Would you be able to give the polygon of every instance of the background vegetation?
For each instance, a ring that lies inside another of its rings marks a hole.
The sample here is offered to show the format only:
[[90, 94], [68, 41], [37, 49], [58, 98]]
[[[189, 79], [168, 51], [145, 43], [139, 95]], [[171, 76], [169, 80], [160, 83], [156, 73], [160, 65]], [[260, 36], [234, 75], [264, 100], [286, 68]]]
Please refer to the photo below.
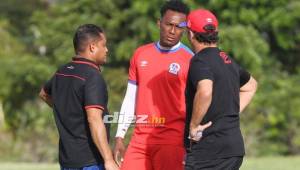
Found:
[[[0, 161], [57, 162], [57, 151], [58, 137], [51, 110], [38, 99], [37, 95], [44, 82], [51, 76], [58, 66], [68, 61], [74, 54], [72, 44], [72, 37], [76, 28], [81, 24], [88, 23], [94, 23], [104, 28], [108, 38], [109, 50], [109, 62], [104, 68], [103, 73], [109, 87], [109, 106], [111, 113], [118, 111], [126, 88], [127, 78], [128, 61], [136, 47], [142, 44], [158, 40], [159, 32], [155, 22], [159, 17], [159, 9], [165, 0], [38, 0], [1, 0], [0, 5], [0, 113]], [[300, 151], [300, 56], [300, 0], [236, 0], [232, 1], [222, 0], [186, 0], [185, 2], [193, 9], [204, 7], [213, 11], [219, 17], [221, 42], [220, 47], [231, 55], [244, 67], [250, 71], [260, 84], [257, 93], [253, 102], [242, 115], [242, 124], [248, 156], [292, 155], [299, 155]], [[115, 124], [111, 133], [115, 134]], [[185, 37], [182, 41], [187, 42]]]

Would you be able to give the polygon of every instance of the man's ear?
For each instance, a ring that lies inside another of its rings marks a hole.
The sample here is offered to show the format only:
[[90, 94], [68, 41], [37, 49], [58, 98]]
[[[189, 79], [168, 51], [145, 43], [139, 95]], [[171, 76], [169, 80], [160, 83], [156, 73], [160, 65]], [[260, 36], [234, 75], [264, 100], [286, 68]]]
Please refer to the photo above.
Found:
[[191, 41], [193, 39], [195, 35], [194, 36], [194, 32], [188, 29], [188, 37]]
[[90, 53], [94, 53], [95, 49], [95, 44], [94, 43], [90, 43], [89, 46], [89, 51]]

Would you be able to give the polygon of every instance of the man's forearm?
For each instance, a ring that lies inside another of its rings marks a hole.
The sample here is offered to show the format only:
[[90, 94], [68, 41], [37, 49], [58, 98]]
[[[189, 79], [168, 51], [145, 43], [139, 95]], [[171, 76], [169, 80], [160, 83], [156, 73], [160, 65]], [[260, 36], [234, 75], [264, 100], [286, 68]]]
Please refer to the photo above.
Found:
[[130, 126], [131, 123], [134, 118], [135, 107], [137, 88], [138, 86], [134, 84], [130, 83], [128, 83], [126, 92], [121, 108], [119, 116], [118, 125], [117, 130], [116, 137], [124, 138], [127, 131]]
[[46, 103], [47, 103], [49, 107], [53, 107], [53, 103], [51, 97], [52, 96], [50, 96], [45, 92], [43, 88], [42, 88], [39, 94], [40, 98]]
[[255, 93], [256, 92], [240, 92], [240, 113], [243, 111], [250, 102], [252, 99]]
[[252, 76], [249, 81], [242, 87], [241, 86], [240, 93], [240, 112], [242, 112], [250, 102], [252, 99], [255, 93], [257, 88], [257, 83], [256, 81]]
[[210, 96], [201, 96], [201, 95], [198, 91], [195, 96], [193, 104], [193, 108], [192, 117], [190, 125], [192, 127], [196, 127], [200, 124], [208, 109], [211, 103], [212, 97]]
[[190, 123], [190, 127], [194, 128], [198, 126], [201, 122], [206, 113], [207, 112], [212, 100], [212, 81], [208, 80], [204, 80], [198, 83], [198, 84], [196, 93], [194, 98], [193, 105], [192, 118]]
[[44, 102], [45, 100], [45, 104], [46, 102], [49, 107], [53, 107], [53, 103], [51, 98], [50, 97], [46, 97], [48, 98], [45, 98]]
[[91, 133], [93, 140], [101, 154], [104, 160], [105, 161], [109, 161], [113, 160], [112, 153], [107, 140], [107, 136], [106, 129], [103, 122], [101, 118], [98, 119], [100, 120], [94, 120], [94, 121], [90, 123], [90, 127]]
[[90, 108], [86, 110], [87, 112], [87, 117], [91, 134], [93, 140], [103, 158], [105, 162], [113, 161], [113, 158], [112, 153], [107, 140], [107, 136], [106, 129], [103, 122], [102, 117], [102, 115], [103, 111], [97, 108]]

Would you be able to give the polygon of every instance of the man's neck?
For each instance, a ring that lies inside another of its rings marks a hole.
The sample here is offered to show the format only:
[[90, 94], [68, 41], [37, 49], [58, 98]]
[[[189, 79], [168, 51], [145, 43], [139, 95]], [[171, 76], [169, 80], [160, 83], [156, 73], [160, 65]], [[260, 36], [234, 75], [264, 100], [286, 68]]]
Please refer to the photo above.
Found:
[[84, 53], [80, 53], [76, 55], [76, 57], [88, 59], [89, 60], [95, 62], [94, 58], [89, 55], [88, 55]]
[[159, 49], [166, 50], [170, 50], [177, 49], [180, 45], [180, 41], [175, 45], [171, 47], [166, 47], [161, 45], [160, 40], [157, 44]]
[[195, 49], [195, 53], [197, 53], [206, 48], [213, 47], [217, 47], [217, 44], [216, 43], [212, 44], [202, 43], [198, 43], [197, 45], [196, 43]]

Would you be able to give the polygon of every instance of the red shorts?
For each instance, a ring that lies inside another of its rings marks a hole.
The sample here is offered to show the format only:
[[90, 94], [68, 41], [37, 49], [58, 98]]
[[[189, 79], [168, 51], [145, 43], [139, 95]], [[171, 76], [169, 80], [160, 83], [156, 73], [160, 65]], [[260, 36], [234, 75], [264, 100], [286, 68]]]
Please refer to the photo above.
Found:
[[134, 142], [130, 142], [130, 143], [125, 154], [124, 160], [121, 166], [121, 170], [183, 170], [184, 168], [183, 162], [185, 153], [185, 151], [184, 147], [177, 146], [171, 145], [147, 145]]

